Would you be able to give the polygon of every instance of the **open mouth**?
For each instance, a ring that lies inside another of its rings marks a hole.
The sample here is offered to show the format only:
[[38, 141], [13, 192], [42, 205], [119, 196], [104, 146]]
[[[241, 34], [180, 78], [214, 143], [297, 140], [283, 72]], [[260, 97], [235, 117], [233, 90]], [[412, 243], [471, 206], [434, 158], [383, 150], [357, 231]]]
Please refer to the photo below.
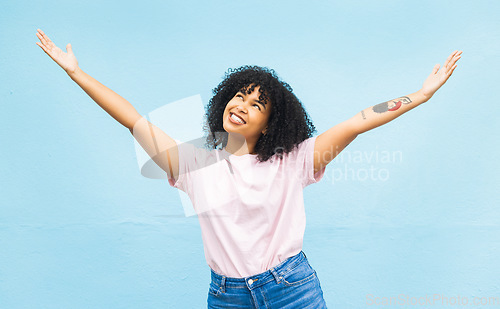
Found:
[[240, 124], [244, 124], [246, 123], [242, 118], [238, 116], [233, 113], [230, 113], [230, 117], [229, 115], [230, 120], [234, 123]]

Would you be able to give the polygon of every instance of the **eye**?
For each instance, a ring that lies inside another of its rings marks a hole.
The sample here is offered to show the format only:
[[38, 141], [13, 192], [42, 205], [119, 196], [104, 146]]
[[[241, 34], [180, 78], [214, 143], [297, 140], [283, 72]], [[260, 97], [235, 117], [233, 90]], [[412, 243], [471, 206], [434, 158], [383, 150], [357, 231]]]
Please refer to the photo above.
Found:
[[259, 110], [260, 112], [261, 109], [259, 105], [258, 104], [254, 104], [253, 106], [257, 106], [257, 107]]
[[241, 94], [237, 94], [236, 97], [238, 97], [242, 99], [243, 99], [243, 96]]

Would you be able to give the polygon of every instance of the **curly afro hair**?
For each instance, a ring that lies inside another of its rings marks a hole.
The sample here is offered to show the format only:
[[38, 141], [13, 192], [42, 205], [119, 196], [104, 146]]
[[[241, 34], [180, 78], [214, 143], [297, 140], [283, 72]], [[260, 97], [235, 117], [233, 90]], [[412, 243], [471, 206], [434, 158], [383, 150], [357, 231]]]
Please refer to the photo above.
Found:
[[230, 69], [226, 72], [223, 80], [213, 91], [214, 96], [210, 100], [206, 108], [206, 122], [203, 129], [207, 132], [206, 144], [209, 149], [216, 149], [219, 145], [224, 148], [227, 143], [227, 134], [216, 134], [216, 132], [225, 132], [223, 125], [223, 114], [227, 104], [238, 91], [252, 92], [256, 86], [260, 86], [259, 91], [259, 100], [264, 101], [268, 99], [272, 102], [271, 113], [266, 134], [261, 135], [253, 151], [258, 154], [257, 159], [261, 162], [266, 161], [276, 154], [278, 158], [291, 151], [304, 140], [312, 136], [316, 129], [298, 98], [293, 94], [293, 90], [290, 85], [280, 80], [275, 71], [266, 67], [252, 66], [243, 66], [236, 69]]

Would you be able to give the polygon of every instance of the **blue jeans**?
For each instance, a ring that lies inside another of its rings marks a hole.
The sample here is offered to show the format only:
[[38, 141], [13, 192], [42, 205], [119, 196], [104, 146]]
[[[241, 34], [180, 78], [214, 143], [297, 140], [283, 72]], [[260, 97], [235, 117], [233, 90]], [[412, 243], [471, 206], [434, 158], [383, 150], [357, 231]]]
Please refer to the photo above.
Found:
[[285, 309], [312, 308], [317, 309], [326, 307], [321, 288], [320, 283], [315, 270], [311, 267], [305, 254], [302, 250], [300, 253], [285, 260], [281, 263], [265, 272], [245, 278], [233, 278], [220, 275], [211, 270], [211, 281], [207, 300], [209, 308], [276, 308]]

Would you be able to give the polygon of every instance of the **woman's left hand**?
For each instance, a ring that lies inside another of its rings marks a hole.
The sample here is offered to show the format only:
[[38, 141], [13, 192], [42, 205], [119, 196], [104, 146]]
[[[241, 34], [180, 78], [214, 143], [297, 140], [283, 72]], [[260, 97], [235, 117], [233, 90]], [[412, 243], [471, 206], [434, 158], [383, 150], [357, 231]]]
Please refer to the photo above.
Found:
[[424, 82], [421, 90], [421, 93], [429, 100], [434, 94], [448, 79], [452, 74], [454, 70], [457, 66], [456, 62], [461, 58], [462, 51], [454, 51], [447, 59], [443, 67], [440, 71], [440, 64], [435, 65], [432, 72]]

